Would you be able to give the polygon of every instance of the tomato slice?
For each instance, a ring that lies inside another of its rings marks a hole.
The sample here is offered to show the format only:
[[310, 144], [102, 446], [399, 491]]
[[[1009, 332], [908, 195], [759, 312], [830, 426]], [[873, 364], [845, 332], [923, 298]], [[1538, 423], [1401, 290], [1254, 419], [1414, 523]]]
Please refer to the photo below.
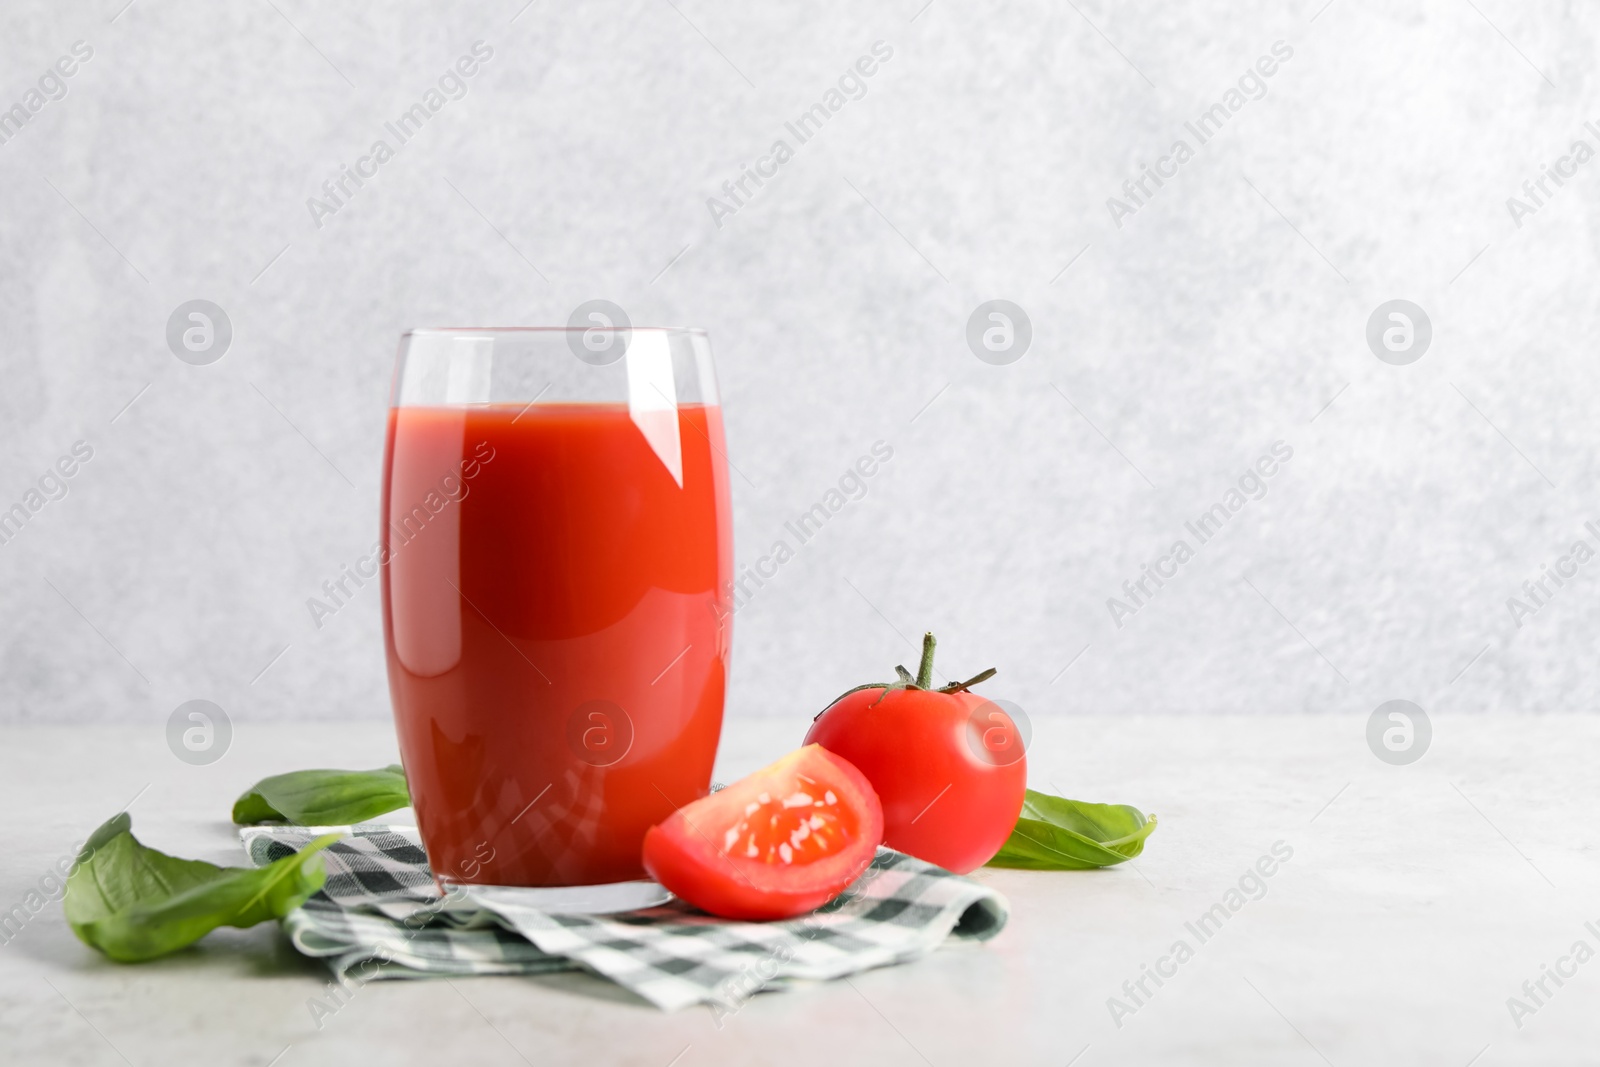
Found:
[[722, 790], [688, 804], [645, 834], [642, 862], [653, 877], [674, 894], [704, 911], [731, 919], [762, 920], [785, 918], [809, 912], [837, 896], [868, 867], [883, 836], [883, 810], [868, 780], [850, 763], [815, 744], [803, 747]]

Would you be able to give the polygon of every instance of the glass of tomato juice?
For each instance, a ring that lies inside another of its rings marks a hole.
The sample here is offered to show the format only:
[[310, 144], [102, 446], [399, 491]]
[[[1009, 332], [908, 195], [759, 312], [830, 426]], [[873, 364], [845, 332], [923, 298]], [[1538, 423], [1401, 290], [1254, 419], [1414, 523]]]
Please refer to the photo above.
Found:
[[684, 804], [707, 794], [720, 731], [730, 651], [732, 553], [729, 488], [723, 428], [707, 335], [696, 329], [628, 327], [597, 313], [590, 328], [460, 328], [411, 330], [402, 337], [389, 416], [382, 499], [382, 592], [388, 674], [401, 754], [423, 845], [440, 882], [505, 886], [593, 886], [644, 878], [640, 850], [645, 831]]

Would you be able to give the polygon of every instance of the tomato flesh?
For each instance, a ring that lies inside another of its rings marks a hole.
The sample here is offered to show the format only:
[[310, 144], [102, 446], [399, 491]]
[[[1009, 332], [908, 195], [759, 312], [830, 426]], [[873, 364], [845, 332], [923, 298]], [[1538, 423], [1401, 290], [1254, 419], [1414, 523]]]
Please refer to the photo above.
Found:
[[811, 911], [837, 896], [868, 867], [882, 838], [884, 815], [868, 779], [846, 760], [816, 745], [808, 745], [722, 790], [684, 806], [646, 834], [643, 849], [644, 866], [666, 889], [700, 909], [729, 919], [759, 920], [786, 918]]

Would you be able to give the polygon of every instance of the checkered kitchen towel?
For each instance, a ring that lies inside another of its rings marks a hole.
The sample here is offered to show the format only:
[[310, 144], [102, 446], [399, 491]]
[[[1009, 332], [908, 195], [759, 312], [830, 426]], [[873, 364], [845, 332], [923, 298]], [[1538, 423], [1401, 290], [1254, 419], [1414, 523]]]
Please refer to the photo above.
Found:
[[[914, 960], [937, 948], [948, 936], [981, 941], [998, 935], [1010, 913], [1005, 897], [978, 883], [894, 851], [880, 849], [871, 867], [840, 898], [809, 916], [769, 923], [736, 922], [708, 916], [675, 899], [662, 906], [611, 915], [552, 914], [495, 898], [468, 900], [437, 892], [422, 849], [389, 827], [367, 823], [324, 851], [328, 875], [325, 887], [282, 921], [292, 943], [304, 954], [325, 959], [337, 976], [358, 978], [522, 974], [585, 968], [611, 979], [666, 1011], [702, 1002], [730, 1010], [753, 993]], [[247, 827], [240, 832], [253, 863], [261, 866], [294, 852], [315, 837], [319, 827]]]

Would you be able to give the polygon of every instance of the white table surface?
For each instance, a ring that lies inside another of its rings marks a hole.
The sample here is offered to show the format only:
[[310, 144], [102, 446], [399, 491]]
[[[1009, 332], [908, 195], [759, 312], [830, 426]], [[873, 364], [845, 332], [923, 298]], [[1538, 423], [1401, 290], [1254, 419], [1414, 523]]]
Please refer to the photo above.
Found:
[[[1590, 960], [1516, 1027], [1506, 1002], [1581, 939], [1600, 951], [1600, 892], [1600, 789], [1595, 788], [1600, 717], [1435, 717], [1432, 750], [1414, 766], [1389, 767], [1366, 749], [1364, 717], [1036, 717], [1031, 784], [1083, 799], [1132, 803], [1159, 814], [1160, 824], [1141, 859], [1106, 872], [979, 871], [1014, 907], [1009, 927], [988, 945], [948, 946], [923, 961], [788, 993], [758, 996], [719, 1029], [706, 1008], [666, 1015], [591, 975], [369, 983], [319, 1030], [306, 1004], [329, 978], [322, 966], [297, 956], [274, 926], [215, 933], [179, 956], [135, 967], [112, 964], [77, 942], [51, 903], [0, 949], [0, 1064], [258, 1065], [545, 1064], [876, 1064], [1430, 1064], [1595, 1063], [1600, 1040], [1600, 959]], [[5, 809], [0, 904], [9, 909], [70, 846], [133, 797], [134, 830], [146, 843], [183, 855], [243, 863], [227, 814], [233, 797], [261, 775], [310, 766], [378, 766], [395, 757], [387, 722], [258, 727], [237, 722], [231, 751], [211, 767], [187, 767], [167, 751], [160, 727], [11, 727], [0, 730], [0, 797]], [[735, 719], [726, 731], [717, 775], [728, 781], [798, 744], [805, 720]], [[1187, 928], [1280, 840], [1294, 856], [1204, 945]], [[1181, 937], [1196, 953], [1118, 1028], [1106, 1004]]]

